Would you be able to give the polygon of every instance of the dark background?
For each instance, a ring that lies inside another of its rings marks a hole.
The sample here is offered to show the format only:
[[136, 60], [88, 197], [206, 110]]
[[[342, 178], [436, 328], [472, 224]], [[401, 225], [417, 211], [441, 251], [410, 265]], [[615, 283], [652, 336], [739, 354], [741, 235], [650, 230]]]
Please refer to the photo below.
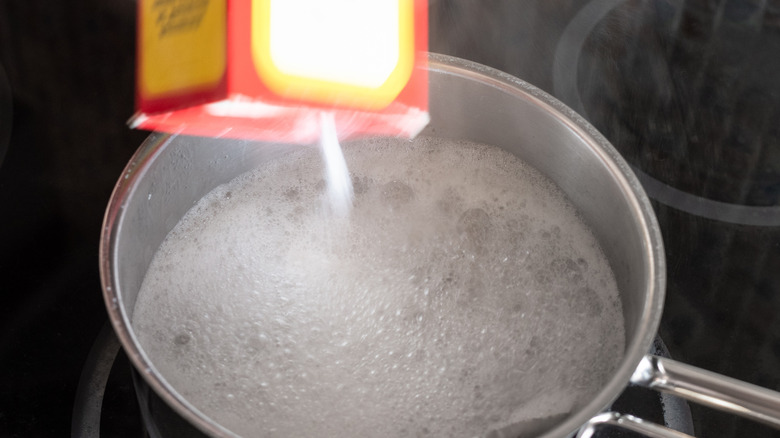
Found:
[[[88, 351], [106, 320], [98, 276], [98, 246], [103, 212], [119, 174], [146, 134], [128, 129], [125, 122], [133, 113], [135, 2], [128, 0], [0, 0], [0, 99], [0, 148], [8, 132], [6, 78], [13, 96], [10, 141], [0, 168], [0, 417], [0, 437], [68, 437], [76, 388]], [[586, 40], [578, 72], [585, 114], [634, 165], [658, 180], [695, 195], [739, 205], [778, 207], [780, 195], [780, 147], [778, 129], [780, 118], [780, 2], [742, 0], [628, 1], [605, 19]], [[780, 233], [777, 226], [748, 226], [704, 218], [654, 202], [667, 246], [670, 285], [660, 333], [675, 358], [774, 389], [780, 389]], [[561, 34], [587, 1], [440, 1], [431, 2], [431, 49], [478, 61], [512, 73], [554, 94], [553, 60]], [[777, 431], [694, 406], [694, 421], [699, 437], [779, 436]]]
[[[106, 320], [99, 281], [97, 252], [103, 212], [117, 177], [146, 134], [129, 130], [124, 123], [133, 113], [135, 2], [86, 0], [75, 1], [5, 0], [0, 1], [0, 57], [13, 93], [13, 119], [10, 144], [0, 170], [0, 346], [0, 437], [68, 437], [74, 397], [82, 366], [93, 341]], [[0, 119], [0, 129], [8, 130], [7, 121]]]

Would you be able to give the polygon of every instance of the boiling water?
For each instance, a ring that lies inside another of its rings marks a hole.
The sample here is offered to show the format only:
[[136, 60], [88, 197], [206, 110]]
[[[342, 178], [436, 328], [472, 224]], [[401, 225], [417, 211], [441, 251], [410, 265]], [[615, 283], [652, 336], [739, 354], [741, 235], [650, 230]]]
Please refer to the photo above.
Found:
[[594, 395], [614, 370], [625, 346], [621, 308], [613, 275], [595, 240], [559, 191], [550, 182], [510, 154], [490, 146], [422, 138], [412, 142], [384, 139], [344, 145], [354, 184], [354, 206], [348, 222], [325, 212], [327, 194], [317, 150], [292, 154], [218, 188], [201, 200], [172, 231], [154, 258], [139, 294], [132, 322], [139, 341], [156, 368], [175, 389], [206, 415], [242, 436], [322, 436], [391, 437], [510, 436], [521, 432], [527, 420], [566, 414]]

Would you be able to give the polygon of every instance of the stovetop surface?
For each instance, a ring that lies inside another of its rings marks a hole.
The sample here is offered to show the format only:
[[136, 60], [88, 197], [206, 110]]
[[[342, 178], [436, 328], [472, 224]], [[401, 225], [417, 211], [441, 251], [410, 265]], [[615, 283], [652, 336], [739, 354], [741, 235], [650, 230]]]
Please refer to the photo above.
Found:
[[[780, 8], [773, 1], [709, 0], [466, 2], [439, 0], [431, 3], [431, 49], [477, 61], [517, 75], [563, 100], [590, 120], [646, 179], [665, 241], [668, 266], [667, 299], [660, 332], [675, 359], [780, 391], [780, 268], [780, 123]], [[13, 93], [13, 119], [10, 145], [0, 167], [0, 426], [1, 437], [56, 437], [69, 436], [76, 390], [87, 355], [106, 319], [98, 277], [98, 244], [103, 213], [117, 176], [147, 134], [129, 130], [125, 123], [133, 111], [135, 1], [79, 0], [68, 2], [8, 0], [0, 3], [0, 59]], [[705, 437], [778, 437], [777, 430], [692, 405], [695, 433]]]

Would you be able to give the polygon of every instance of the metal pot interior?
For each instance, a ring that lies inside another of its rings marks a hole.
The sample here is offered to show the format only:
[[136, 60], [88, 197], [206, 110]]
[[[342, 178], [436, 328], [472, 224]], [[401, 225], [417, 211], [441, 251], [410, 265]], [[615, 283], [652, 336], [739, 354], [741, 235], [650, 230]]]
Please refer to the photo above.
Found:
[[[651, 345], [662, 311], [665, 272], [661, 236], [648, 200], [626, 163], [599, 133], [571, 110], [541, 91], [515, 78], [492, 69], [455, 58], [431, 55], [429, 67], [431, 122], [422, 135], [492, 144], [512, 152], [554, 181], [570, 199], [593, 230], [612, 266], [621, 295], [626, 331], [626, 349], [621, 363], [613, 377], [589, 403], [545, 433], [546, 437], [565, 437], [615, 399], [627, 384], [634, 369]], [[304, 146], [261, 144], [237, 140], [221, 140], [152, 134], [131, 161], [117, 184], [106, 214], [101, 245], [101, 273], [105, 297], [111, 320], [123, 346], [137, 369], [155, 392], [181, 415], [209, 435], [232, 436], [229, 432], [206, 417], [175, 392], [156, 371], [137, 342], [130, 324], [139, 288], [154, 254], [167, 234], [194, 203], [214, 188], [259, 165]]]

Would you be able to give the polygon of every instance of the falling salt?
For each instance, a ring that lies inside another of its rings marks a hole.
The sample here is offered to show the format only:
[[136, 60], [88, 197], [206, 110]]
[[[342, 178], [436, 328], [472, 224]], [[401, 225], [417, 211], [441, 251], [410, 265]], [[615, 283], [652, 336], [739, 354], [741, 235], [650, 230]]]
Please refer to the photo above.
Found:
[[321, 135], [320, 140], [320, 149], [325, 165], [325, 177], [329, 202], [333, 213], [339, 217], [347, 217], [352, 209], [354, 195], [353, 186], [342, 150], [339, 142], [333, 113], [322, 112], [320, 116]]

